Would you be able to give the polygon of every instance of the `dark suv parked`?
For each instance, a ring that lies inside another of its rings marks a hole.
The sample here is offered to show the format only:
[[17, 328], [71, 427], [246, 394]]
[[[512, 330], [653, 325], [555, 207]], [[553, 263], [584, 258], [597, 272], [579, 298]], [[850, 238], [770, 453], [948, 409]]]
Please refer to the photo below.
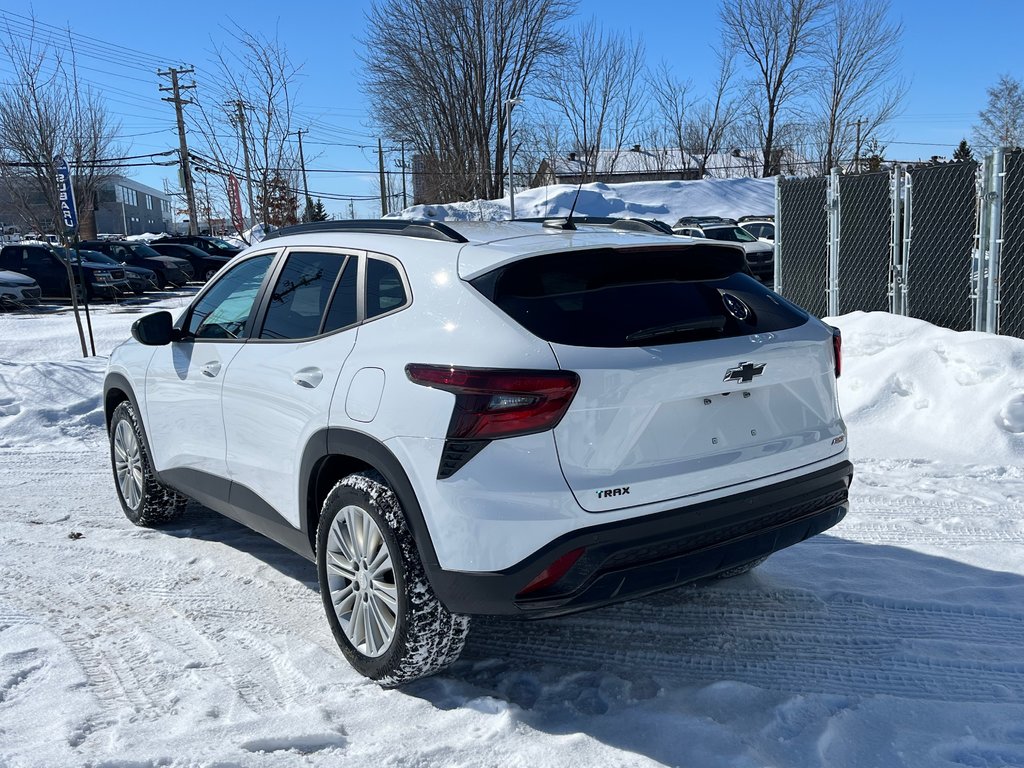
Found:
[[157, 241], [150, 244], [151, 248], [162, 255], [185, 259], [192, 265], [197, 279], [205, 282], [211, 279], [223, 266], [229, 262], [231, 257], [224, 255], [216, 255], [187, 244]]
[[[93, 250], [80, 249], [81, 257], [83, 261], [87, 260], [93, 263], [110, 265], [124, 270], [126, 279], [133, 293], [140, 295], [147, 291], [158, 289], [156, 274], [151, 270], [141, 267], [124, 264], [109, 255]], [[64, 255], [64, 249], [56, 248], [55, 250], [62, 258]], [[76, 259], [72, 251], [72, 259]]]
[[208, 236], [198, 236], [185, 235], [181, 236], [169, 236], [158, 239], [155, 243], [173, 243], [190, 245], [213, 255], [232, 257], [241, 252], [242, 248], [237, 247], [220, 238]]
[[160, 254], [142, 243], [123, 241], [82, 241], [81, 247], [107, 254], [123, 264], [141, 267], [151, 270], [155, 273], [158, 287], [163, 288], [168, 285], [181, 286], [192, 280], [194, 276], [194, 270], [187, 261]]
[[[59, 254], [50, 246], [41, 244], [5, 245], [0, 252], [0, 268], [27, 275], [37, 281], [44, 296], [71, 297], [66, 267]], [[79, 299], [97, 297], [115, 298], [131, 291], [123, 267], [90, 262], [83, 252], [80, 268], [76, 257], [72, 257], [72, 267], [77, 285]]]

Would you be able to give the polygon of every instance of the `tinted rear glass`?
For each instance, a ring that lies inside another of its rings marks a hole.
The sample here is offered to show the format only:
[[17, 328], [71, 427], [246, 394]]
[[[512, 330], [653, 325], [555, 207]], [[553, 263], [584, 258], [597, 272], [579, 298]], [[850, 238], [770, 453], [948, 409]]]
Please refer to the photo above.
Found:
[[742, 252], [700, 245], [687, 248], [651, 251], [581, 251], [530, 258], [495, 270], [471, 281], [478, 290], [528, 331], [550, 342], [584, 347], [630, 347], [704, 340], [776, 331], [804, 324], [809, 316], [747, 275]]

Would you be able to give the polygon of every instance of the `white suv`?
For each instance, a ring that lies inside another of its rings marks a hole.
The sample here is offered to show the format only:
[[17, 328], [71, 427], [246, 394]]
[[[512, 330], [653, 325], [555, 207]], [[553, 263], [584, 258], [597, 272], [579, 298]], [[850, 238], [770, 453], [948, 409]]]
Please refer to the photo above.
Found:
[[327, 222], [284, 229], [235, 258], [176, 319], [164, 311], [140, 319], [110, 358], [104, 400], [117, 491], [128, 519], [141, 526], [163, 522], [180, 513], [188, 496], [316, 561], [326, 614], [340, 647], [357, 670], [389, 686], [440, 670], [459, 656], [472, 614], [557, 615], [628, 599], [704, 578], [745, 572], [771, 553], [828, 529], [845, 516], [852, 471], [835, 390], [841, 357], [838, 333], [749, 277], [738, 246], [565, 222], [438, 223], [390, 220], [375, 222]]

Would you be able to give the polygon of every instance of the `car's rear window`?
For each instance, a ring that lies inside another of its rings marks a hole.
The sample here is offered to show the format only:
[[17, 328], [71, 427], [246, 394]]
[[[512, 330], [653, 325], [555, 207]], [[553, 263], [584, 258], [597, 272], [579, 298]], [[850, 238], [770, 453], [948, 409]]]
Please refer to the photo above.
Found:
[[607, 249], [544, 255], [515, 262], [473, 279], [470, 283], [514, 320], [535, 335], [553, 343], [590, 347], [630, 347], [704, 340], [776, 331], [801, 325], [809, 319], [807, 313], [778, 296], [747, 274], [744, 257], [738, 250], [699, 245], [672, 249]]

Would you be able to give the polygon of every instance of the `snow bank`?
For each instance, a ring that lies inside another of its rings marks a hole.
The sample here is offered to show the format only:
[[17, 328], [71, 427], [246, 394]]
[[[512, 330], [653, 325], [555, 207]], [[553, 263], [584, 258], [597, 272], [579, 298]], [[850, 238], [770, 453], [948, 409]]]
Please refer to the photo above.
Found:
[[1024, 462], [1024, 340], [973, 332], [959, 333], [918, 320], [881, 313], [856, 312], [830, 320], [843, 331], [844, 371], [840, 381], [840, 403], [851, 432], [851, 450], [855, 455], [882, 458], [927, 458], [964, 463], [1011, 464]]
[[[582, 216], [656, 218], [673, 225], [683, 215], [714, 215], [728, 217], [774, 213], [775, 203], [775, 179], [742, 178], [738, 179], [712, 179], [692, 181], [667, 181], [614, 184], [592, 183], [581, 186], [575, 213]], [[504, 220], [510, 217], [508, 197], [497, 200], [480, 200], [442, 205], [419, 205], [408, 208], [394, 215], [403, 218], [425, 218], [439, 220]], [[569, 212], [577, 193], [577, 185], [551, 185], [516, 193], [516, 213], [519, 218], [566, 216]]]

